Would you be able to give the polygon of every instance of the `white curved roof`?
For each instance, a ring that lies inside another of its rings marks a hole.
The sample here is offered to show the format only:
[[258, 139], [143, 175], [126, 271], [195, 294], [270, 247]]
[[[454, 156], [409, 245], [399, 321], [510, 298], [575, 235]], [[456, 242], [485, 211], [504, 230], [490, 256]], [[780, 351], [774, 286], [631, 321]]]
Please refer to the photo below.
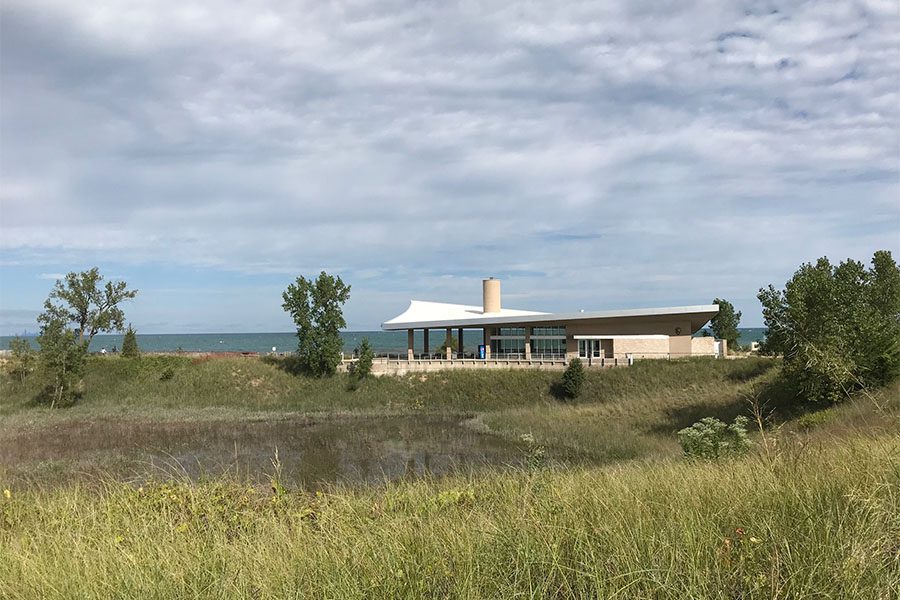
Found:
[[406, 311], [383, 324], [382, 328], [387, 330], [429, 326], [438, 327], [432, 323], [443, 324], [449, 322], [456, 323], [460, 321], [469, 321], [474, 319], [479, 322], [492, 321], [498, 318], [512, 318], [547, 315], [550, 313], [508, 309], [502, 309], [498, 312], [484, 313], [482, 306], [475, 306], [435, 302], [412, 300]]
[[595, 319], [604, 319], [630, 317], [646, 317], [676, 315], [683, 315], [690, 318], [693, 331], [698, 330], [718, 312], [718, 305], [703, 305], [591, 312], [565, 313], [552, 313], [506, 309], [492, 313], [484, 313], [481, 306], [462, 305], [412, 300], [407, 311], [382, 324], [382, 330], [395, 330], [425, 328], [462, 327], [469, 326], [477, 328], [487, 325], [518, 324], [545, 322], [565, 322]]

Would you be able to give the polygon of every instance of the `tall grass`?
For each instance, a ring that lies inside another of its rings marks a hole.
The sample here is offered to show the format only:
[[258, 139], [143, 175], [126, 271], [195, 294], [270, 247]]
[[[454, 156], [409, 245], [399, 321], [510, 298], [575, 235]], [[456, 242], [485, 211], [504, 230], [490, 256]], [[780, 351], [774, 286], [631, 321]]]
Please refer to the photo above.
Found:
[[[292, 375], [262, 360], [237, 358], [208, 360], [166, 356], [136, 358], [92, 357], [88, 362], [84, 397], [67, 412], [76, 415], [94, 415], [191, 409], [223, 408], [245, 411], [393, 411], [480, 412], [558, 401], [551, 395], [551, 385], [561, 377], [559, 372], [528, 370], [452, 371], [396, 377], [369, 378], [358, 390], [349, 391], [347, 377], [343, 375], [321, 379]], [[695, 359], [679, 361], [643, 361], [630, 368], [590, 371], [580, 403], [585, 404], [654, 396], [659, 398], [690, 394], [704, 386], [734, 387], [740, 384], [746, 369], [764, 371], [776, 364], [771, 360], [725, 361]], [[0, 380], [0, 416], [36, 410], [34, 399], [40, 387], [37, 373], [23, 386], [2, 373]]]
[[851, 442], [819, 452], [781, 450], [774, 458], [753, 457], [715, 464], [678, 461], [571, 470], [501, 473], [390, 484], [380, 489], [335, 489], [323, 494], [249, 488], [237, 481], [156, 484], [137, 489], [107, 480], [99, 490], [85, 484], [43, 491], [13, 491], [0, 501], [0, 596], [11, 598], [538, 598], [896, 598], [900, 587], [900, 441], [895, 435]]

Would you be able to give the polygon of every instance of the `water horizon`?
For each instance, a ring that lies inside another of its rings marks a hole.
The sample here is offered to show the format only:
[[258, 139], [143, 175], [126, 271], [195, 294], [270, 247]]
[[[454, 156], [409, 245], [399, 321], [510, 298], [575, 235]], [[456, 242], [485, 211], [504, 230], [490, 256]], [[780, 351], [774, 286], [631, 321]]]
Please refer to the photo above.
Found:
[[[276, 352], [294, 352], [297, 346], [296, 332], [247, 332], [243, 333], [193, 333], [137, 334], [138, 344], [142, 352], [257, 352], [261, 353]], [[394, 352], [401, 353], [406, 351], [407, 337], [406, 331], [359, 330], [341, 332], [344, 353], [351, 353], [367, 337], [373, 350], [378, 353]], [[121, 350], [124, 334], [97, 334], [91, 342], [89, 350], [95, 352]], [[764, 339], [766, 328], [739, 328], [739, 342], [744, 345]], [[464, 350], [474, 352], [481, 341], [481, 329], [464, 329]], [[433, 349], [442, 342], [441, 329], [431, 330], [429, 341]], [[415, 346], [419, 352], [424, 343], [422, 330], [416, 330], [415, 335]], [[5, 350], [16, 336], [0, 336], [0, 349]], [[18, 336], [30, 340], [36, 348], [35, 334]], [[701, 330], [694, 337], [702, 336], [706, 330]]]

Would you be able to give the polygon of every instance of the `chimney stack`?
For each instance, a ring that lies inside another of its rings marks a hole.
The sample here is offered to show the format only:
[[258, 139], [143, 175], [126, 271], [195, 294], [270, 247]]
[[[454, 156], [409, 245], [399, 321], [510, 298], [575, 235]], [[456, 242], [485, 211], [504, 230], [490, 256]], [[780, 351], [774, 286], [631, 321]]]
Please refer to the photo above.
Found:
[[501, 311], [501, 281], [492, 277], [483, 281], [483, 313], [496, 313]]

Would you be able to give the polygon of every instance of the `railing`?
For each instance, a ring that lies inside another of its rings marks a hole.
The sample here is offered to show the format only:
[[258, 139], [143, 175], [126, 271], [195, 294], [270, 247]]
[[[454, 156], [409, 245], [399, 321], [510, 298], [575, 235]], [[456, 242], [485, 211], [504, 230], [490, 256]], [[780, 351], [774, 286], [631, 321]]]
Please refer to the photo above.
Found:
[[[468, 364], [487, 363], [524, 363], [563, 362], [567, 359], [564, 354], [556, 353], [547, 353], [533, 354], [527, 359], [524, 353], [506, 353], [498, 354], [494, 353], [488, 358], [479, 358], [473, 353], [457, 353], [448, 358], [445, 353], [423, 353], [421, 354], [413, 354], [411, 360], [417, 362], [448, 363], [464, 363]], [[376, 356], [376, 360], [390, 363], [397, 362], [409, 362], [410, 358], [407, 353], [380, 353]], [[344, 358], [344, 362], [351, 362], [357, 359]]]
[[[426, 362], [507, 362], [511, 361], [522, 362], [546, 362], [569, 361], [568, 356], [564, 353], [531, 353], [529, 358], [522, 352], [491, 353], [487, 358], [478, 358], [475, 353], [453, 353], [449, 359], [445, 353], [441, 352], [413, 354], [412, 360]], [[656, 360], [663, 359], [670, 360], [695, 357], [722, 358], [717, 355], [704, 355], [663, 352], [638, 352], [611, 357], [577, 356], [587, 366], [619, 366], [633, 364], [634, 360], [649, 359]], [[410, 358], [406, 352], [380, 352], [375, 355], [375, 361], [388, 362], [409, 362]], [[352, 363], [358, 361], [358, 357], [354, 355], [342, 355], [342, 363]]]

